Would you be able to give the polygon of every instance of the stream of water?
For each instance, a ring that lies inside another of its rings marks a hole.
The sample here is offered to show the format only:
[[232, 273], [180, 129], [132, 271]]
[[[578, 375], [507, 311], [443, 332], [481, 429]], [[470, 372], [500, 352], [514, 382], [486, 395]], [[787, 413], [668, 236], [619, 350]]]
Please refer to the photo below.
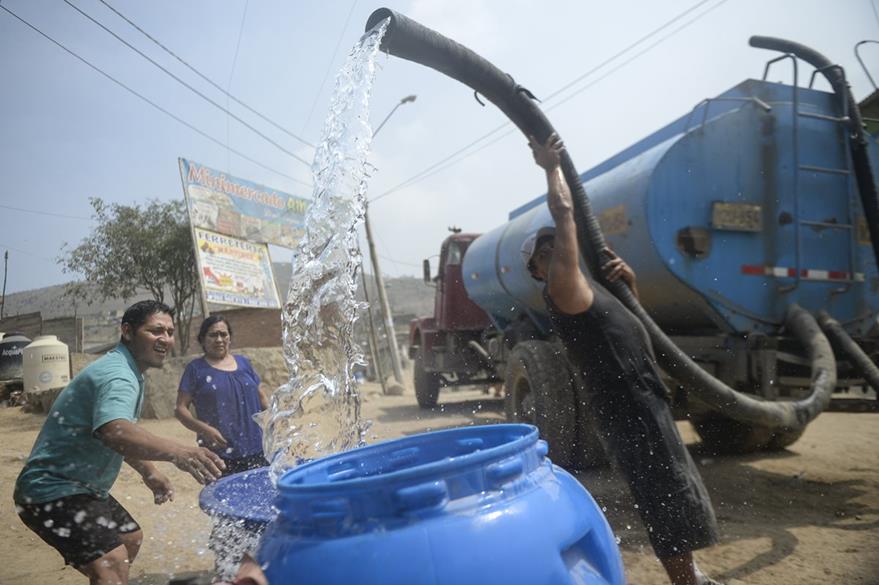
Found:
[[[290, 380], [273, 392], [268, 412], [261, 415], [264, 451], [270, 463], [273, 484], [288, 469], [310, 459], [360, 446], [368, 425], [360, 419], [360, 400], [352, 369], [364, 363], [363, 355], [353, 339], [353, 326], [362, 307], [356, 296], [361, 257], [357, 231], [363, 220], [367, 182], [371, 168], [367, 160], [373, 132], [369, 120], [369, 103], [380, 44], [388, 25], [387, 20], [361, 38], [353, 48], [338, 75], [321, 139], [312, 162], [313, 200], [306, 214], [304, 234], [293, 255], [290, 285], [282, 314], [284, 353]], [[241, 521], [216, 518], [210, 541], [216, 557], [216, 574], [229, 580], [235, 573], [241, 556], [255, 549], [261, 534]]]
[[274, 392], [265, 425], [264, 450], [271, 464], [273, 481], [286, 470], [302, 461], [349, 449], [362, 444], [366, 426], [360, 419], [360, 401], [352, 369], [364, 363], [363, 355], [353, 340], [353, 328], [362, 304], [356, 299], [357, 275], [361, 260], [357, 231], [363, 220], [366, 189], [371, 167], [367, 161], [373, 134], [369, 119], [369, 103], [380, 44], [388, 26], [386, 21], [365, 36], [355, 45], [337, 76], [328, 114], [312, 165], [314, 187], [313, 202], [306, 213], [304, 234], [293, 255], [290, 285], [283, 311], [283, 339], [284, 353], [290, 375], [289, 381]]

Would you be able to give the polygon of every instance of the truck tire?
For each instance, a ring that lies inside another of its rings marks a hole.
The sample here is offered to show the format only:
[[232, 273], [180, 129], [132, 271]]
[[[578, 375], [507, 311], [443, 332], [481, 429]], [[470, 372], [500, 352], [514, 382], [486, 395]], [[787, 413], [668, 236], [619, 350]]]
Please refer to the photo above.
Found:
[[797, 441], [802, 435], [805, 429], [801, 429], [790, 431], [775, 431], [766, 427], [745, 424], [716, 413], [706, 413], [692, 416], [691, 420], [707, 451], [714, 454], [742, 454], [755, 452], [760, 450], [775, 451], [782, 450]]
[[418, 405], [423, 409], [429, 409], [433, 408], [437, 405], [440, 386], [440, 378], [438, 374], [426, 371], [423, 364], [423, 358], [421, 349], [419, 347], [414, 361], [413, 372], [413, 379], [416, 398]]
[[571, 469], [576, 460], [577, 426], [576, 405], [571, 377], [560, 346], [544, 341], [528, 341], [517, 344], [512, 351], [505, 375], [506, 400], [505, 405], [507, 421], [534, 424], [539, 428], [541, 437], [549, 444], [549, 458], [558, 466]]

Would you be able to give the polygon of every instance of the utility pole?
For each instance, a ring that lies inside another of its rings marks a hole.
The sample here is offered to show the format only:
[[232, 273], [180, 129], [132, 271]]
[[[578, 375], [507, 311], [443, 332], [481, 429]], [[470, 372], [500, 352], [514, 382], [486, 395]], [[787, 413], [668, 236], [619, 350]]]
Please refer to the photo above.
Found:
[[374, 367], [381, 386], [383, 394], [388, 394], [388, 389], [386, 380], [381, 362], [380, 349], [377, 340], [374, 324], [372, 309], [370, 303], [367, 281], [362, 260], [361, 261], [361, 278], [364, 289], [364, 295], [367, 306], [369, 345], [370, 352]]
[[[375, 247], [368, 211], [368, 201], [364, 205], [364, 223], [370, 256], [383, 317], [383, 323], [388, 342], [396, 387], [388, 388], [388, 393], [395, 394], [401, 394], [404, 386], [401, 361], [395, 335], [391, 311]], [[416, 101], [416, 95], [408, 95], [400, 100], [373, 132], [373, 139], [400, 106]]]
[[0, 294], [0, 319], [4, 319], [5, 299], [5, 295], [7, 280], [8, 258], [9, 254], [7, 249], [4, 254], [4, 274], [3, 279], [2, 294]]
[[368, 212], [368, 205], [364, 207], [364, 223], [368, 245], [381, 307], [383, 315], [383, 322], [388, 342], [395, 381], [398, 385], [403, 386], [402, 367], [395, 335], [391, 311], [387, 296], [385, 287], [376, 252]]

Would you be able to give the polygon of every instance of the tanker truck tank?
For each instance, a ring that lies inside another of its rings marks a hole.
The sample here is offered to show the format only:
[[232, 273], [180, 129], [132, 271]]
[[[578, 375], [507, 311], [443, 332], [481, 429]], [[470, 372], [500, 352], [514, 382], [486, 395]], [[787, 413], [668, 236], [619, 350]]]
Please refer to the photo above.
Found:
[[[851, 172], [837, 100], [832, 93], [748, 79], [581, 176], [609, 244], [637, 271], [642, 304], [665, 330], [678, 335], [778, 335], [789, 306], [796, 303], [813, 313], [823, 309], [834, 316], [854, 338], [876, 330], [879, 311], [879, 280], [864, 216]], [[502, 329], [521, 311], [545, 327], [546, 320], [539, 285], [531, 279], [518, 256], [519, 247], [527, 234], [552, 223], [542, 196], [512, 212], [508, 223], [478, 238], [469, 249], [463, 265], [467, 292]], [[876, 143], [871, 144], [871, 158], [877, 162]]]
[[[832, 314], [843, 332], [874, 361], [879, 353], [879, 277], [846, 143], [840, 100], [831, 93], [749, 79], [716, 98], [704, 101], [687, 114], [580, 176], [609, 245], [637, 271], [641, 304], [682, 350], [725, 385], [768, 400], [792, 401], [807, 395], [814, 376], [800, 339], [792, 338], [787, 314], [798, 306], [808, 312]], [[488, 313], [497, 331], [509, 341], [535, 335], [526, 327], [533, 322], [544, 340], [550, 337], [541, 284], [531, 278], [518, 252], [526, 236], [553, 223], [542, 196], [510, 212], [509, 221], [471, 242], [461, 270], [468, 296]], [[736, 452], [782, 448], [794, 442], [804, 430], [771, 431], [762, 426], [737, 423], [688, 399], [686, 392], [676, 398], [711, 451]], [[837, 364], [836, 390], [865, 384], [863, 369], [843, 355]], [[508, 412], [518, 413], [527, 400], [513, 394]], [[869, 145], [873, 168], [879, 168], [876, 140]]]

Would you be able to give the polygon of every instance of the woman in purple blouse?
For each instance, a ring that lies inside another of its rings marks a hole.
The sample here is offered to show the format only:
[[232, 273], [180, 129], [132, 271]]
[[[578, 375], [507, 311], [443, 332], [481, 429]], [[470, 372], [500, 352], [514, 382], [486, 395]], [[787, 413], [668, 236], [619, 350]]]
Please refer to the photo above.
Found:
[[[268, 400], [260, 385], [260, 379], [247, 358], [229, 353], [233, 331], [223, 315], [212, 315], [203, 321], [197, 338], [204, 351], [204, 356], [189, 363], [182, 376], [179, 387], [175, 415], [185, 427], [197, 433], [198, 443], [212, 450], [223, 459], [226, 465], [225, 475], [268, 465], [263, 453], [262, 432], [252, 416], [268, 407]], [[193, 403], [195, 407], [196, 417], [189, 409]]]

